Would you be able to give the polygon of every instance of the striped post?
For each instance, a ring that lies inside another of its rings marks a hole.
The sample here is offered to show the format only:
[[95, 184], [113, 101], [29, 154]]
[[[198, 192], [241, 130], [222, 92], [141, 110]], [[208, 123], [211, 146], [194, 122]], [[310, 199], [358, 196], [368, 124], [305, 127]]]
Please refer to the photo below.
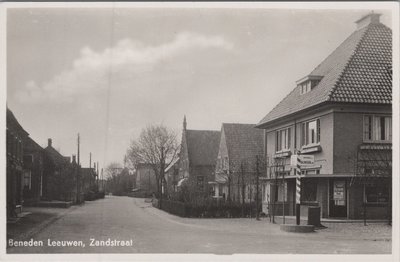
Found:
[[300, 178], [301, 174], [301, 165], [300, 167], [301, 161], [299, 157], [297, 157], [296, 175], [296, 204], [300, 204], [301, 192], [301, 182]]
[[301, 161], [299, 157], [300, 156], [297, 156], [296, 173], [296, 224], [299, 225], [300, 225], [300, 210], [301, 192]]

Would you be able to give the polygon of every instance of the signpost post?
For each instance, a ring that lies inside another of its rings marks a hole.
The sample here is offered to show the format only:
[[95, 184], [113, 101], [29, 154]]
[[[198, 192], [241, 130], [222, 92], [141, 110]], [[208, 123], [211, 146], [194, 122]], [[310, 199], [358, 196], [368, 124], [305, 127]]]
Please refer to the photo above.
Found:
[[301, 193], [301, 171], [302, 167], [304, 167], [308, 165], [313, 165], [314, 163], [314, 156], [312, 155], [302, 155], [298, 154], [296, 155], [292, 155], [291, 158], [291, 164], [296, 170], [296, 224], [300, 226], [300, 213]]

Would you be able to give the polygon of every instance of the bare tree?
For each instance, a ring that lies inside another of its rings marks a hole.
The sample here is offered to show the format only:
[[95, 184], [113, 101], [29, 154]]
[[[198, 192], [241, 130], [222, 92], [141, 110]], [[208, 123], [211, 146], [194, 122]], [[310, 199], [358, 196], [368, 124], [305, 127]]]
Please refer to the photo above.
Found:
[[142, 129], [138, 140], [132, 140], [130, 146], [127, 151], [126, 158], [129, 163], [134, 166], [140, 163], [146, 163], [151, 165], [156, 176], [157, 184], [157, 193], [160, 198], [159, 204], [161, 209], [162, 197], [162, 185], [166, 183], [165, 174], [165, 168], [171, 164], [176, 159], [179, 146], [176, 137], [176, 133], [172, 130], [162, 125], [152, 125]]

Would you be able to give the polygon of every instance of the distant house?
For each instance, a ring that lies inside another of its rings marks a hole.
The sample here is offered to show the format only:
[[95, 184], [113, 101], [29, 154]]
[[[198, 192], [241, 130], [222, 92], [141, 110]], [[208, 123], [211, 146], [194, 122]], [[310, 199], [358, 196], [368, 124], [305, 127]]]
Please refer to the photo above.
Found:
[[281, 167], [270, 173], [264, 185], [264, 203], [270, 198], [272, 202], [280, 205], [285, 201], [286, 214], [293, 215], [295, 211], [294, 207], [296, 190], [295, 171], [290, 165], [290, 156], [294, 154], [313, 156], [315, 160], [301, 169], [301, 214], [306, 215], [308, 206], [317, 205], [321, 207], [322, 217], [362, 218], [365, 213], [368, 218], [382, 218], [387, 216], [390, 211], [390, 204], [392, 135], [392, 82], [391, 77], [392, 53], [392, 30], [379, 22], [379, 14], [371, 13], [357, 21], [357, 29], [342, 44], [308, 75], [296, 82], [297, 86], [256, 125], [266, 131], [266, 155]]
[[23, 142], [27, 140], [29, 134], [27, 133], [19, 123], [12, 112], [7, 107], [6, 122], [6, 156], [6, 169], [7, 177], [6, 181], [7, 185], [7, 218], [13, 218], [17, 216], [16, 211], [16, 207], [22, 207], [23, 201], [23, 172], [24, 168], [23, 161], [24, 149]]
[[165, 170], [165, 177], [166, 183], [166, 187], [165, 189], [163, 184], [163, 192], [167, 194], [172, 194], [177, 192], [177, 186], [179, 178], [179, 158], [176, 158]]
[[264, 134], [262, 130], [255, 128], [255, 124], [223, 123], [221, 129], [221, 135], [215, 171], [215, 181], [211, 181], [210, 184], [213, 184], [214, 197], [219, 198], [228, 199], [232, 201], [243, 202], [248, 202], [255, 199], [255, 168], [256, 158], [262, 159], [264, 154]]
[[143, 196], [152, 196], [152, 194], [157, 192], [157, 182], [155, 173], [152, 165], [147, 163], [138, 163], [136, 167], [136, 183], [135, 181], [136, 187], [136, 191], [140, 191], [140, 195]]
[[96, 172], [94, 168], [81, 168], [80, 171], [81, 178], [82, 184], [82, 189], [84, 194], [86, 194], [90, 192], [90, 191], [94, 192], [98, 191], [97, 182], [97, 176]]
[[208, 183], [210, 181], [214, 181], [214, 174], [220, 138], [220, 131], [202, 130], [190, 130], [186, 129], [187, 124], [185, 116], [183, 124], [181, 147], [179, 158], [179, 180], [177, 186], [180, 187], [185, 183], [189, 186], [191, 193], [201, 196], [210, 196], [211, 192], [211, 188]]
[[76, 202], [78, 201], [78, 197], [77, 193], [78, 189], [78, 166], [74, 156], [72, 163], [70, 162], [70, 158], [62, 155], [52, 146], [52, 139], [48, 139], [48, 146], [44, 150], [44, 157], [43, 188], [43, 200], [55, 200]]
[[28, 136], [24, 142], [24, 154], [23, 158], [24, 162], [23, 181], [23, 195], [24, 203], [34, 203], [40, 201], [42, 194], [43, 167], [44, 156], [44, 152], [42, 147], [29, 137]]

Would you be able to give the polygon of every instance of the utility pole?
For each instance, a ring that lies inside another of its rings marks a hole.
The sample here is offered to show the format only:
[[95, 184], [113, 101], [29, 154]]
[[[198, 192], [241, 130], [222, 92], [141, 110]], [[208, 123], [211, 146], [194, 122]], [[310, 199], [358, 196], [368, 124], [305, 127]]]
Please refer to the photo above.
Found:
[[102, 186], [103, 191], [105, 194], [105, 188], [103, 174], [103, 167], [101, 170], [101, 174]]
[[256, 220], [260, 220], [259, 215], [259, 157], [260, 156], [256, 155]]
[[77, 193], [76, 199], [77, 203], [79, 203], [81, 202], [80, 195], [80, 135], [78, 132], [77, 139], [77, 165], [78, 163], [77, 175], [76, 179]]
[[164, 146], [161, 146], [161, 150], [160, 173], [160, 180], [161, 184], [160, 201], [159, 206], [161, 210], [162, 208], [163, 191], [163, 185], [164, 169]]

